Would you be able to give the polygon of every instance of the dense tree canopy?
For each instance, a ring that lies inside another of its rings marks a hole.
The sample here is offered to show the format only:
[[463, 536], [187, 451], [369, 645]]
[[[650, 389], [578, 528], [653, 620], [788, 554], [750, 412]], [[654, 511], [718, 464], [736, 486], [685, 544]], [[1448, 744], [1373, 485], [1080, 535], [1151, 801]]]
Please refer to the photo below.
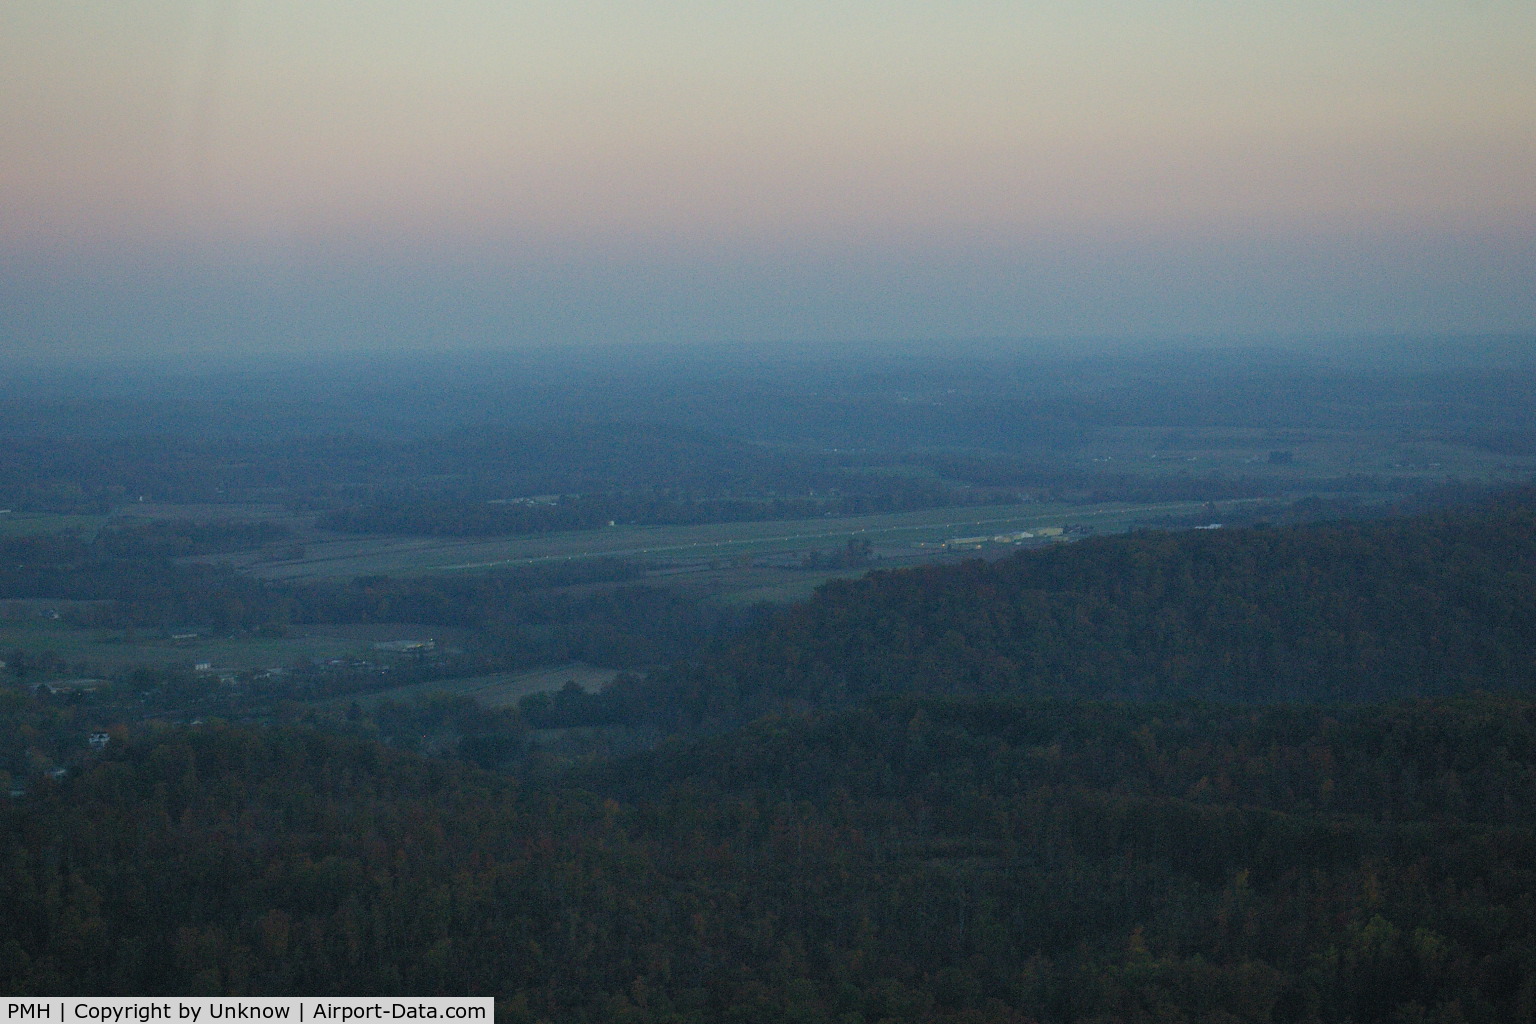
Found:
[[1484, 697], [1356, 710], [1232, 710], [1194, 705], [906, 701], [825, 716], [766, 720], [730, 736], [598, 766], [551, 789], [315, 733], [208, 726], [130, 734], [0, 813], [2, 983], [10, 993], [496, 993], [508, 1019], [673, 1021], [1372, 1020], [1526, 1020], [1536, 1002], [1536, 704]]
[[[491, 716], [464, 700], [350, 711], [333, 727], [118, 724], [94, 747], [91, 706], [50, 703], [13, 685], [0, 695], [0, 749], [17, 792], [0, 809], [0, 984], [8, 993], [493, 993], [506, 1021], [769, 1022], [1536, 1021], [1536, 603], [1536, 501], [1524, 491], [1474, 509], [1386, 521], [1095, 539], [998, 561], [885, 573], [841, 583], [674, 668], [587, 694], [574, 687]], [[334, 601], [481, 603], [488, 619], [526, 599], [528, 580], [360, 581]], [[444, 756], [430, 759], [368, 738], [431, 728]], [[578, 741], [604, 730], [630, 737], [623, 758]], [[570, 732], [564, 755], [540, 744]]]
[[812, 600], [735, 639], [711, 655], [612, 695], [635, 720], [663, 720], [670, 728], [718, 727], [786, 707], [835, 705], [904, 692], [1139, 699], [1201, 698], [1225, 701], [1350, 701], [1536, 687], [1536, 493], [1522, 490], [1479, 508], [1396, 519], [1293, 527], [1145, 533], [1097, 539], [995, 561], [881, 572], [830, 583]]

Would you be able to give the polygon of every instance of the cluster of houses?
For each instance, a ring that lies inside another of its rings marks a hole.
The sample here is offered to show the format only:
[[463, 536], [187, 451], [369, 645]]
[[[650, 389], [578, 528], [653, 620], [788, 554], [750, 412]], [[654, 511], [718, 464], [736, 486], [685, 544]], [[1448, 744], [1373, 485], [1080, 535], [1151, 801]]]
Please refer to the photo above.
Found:
[[107, 680], [100, 678], [72, 678], [74, 679], [51, 680], [41, 682], [36, 685], [36, 690], [54, 696], [70, 696], [76, 694], [93, 693], [107, 685]]
[[[93, 731], [86, 736], [86, 745], [92, 753], [100, 753], [107, 748], [111, 740], [110, 734], [104, 731]], [[21, 779], [13, 779], [7, 793], [10, 799], [17, 800], [25, 798], [29, 791], [26, 781]], [[39, 773], [40, 777], [60, 781], [70, 774], [70, 769], [64, 766], [53, 766]]]

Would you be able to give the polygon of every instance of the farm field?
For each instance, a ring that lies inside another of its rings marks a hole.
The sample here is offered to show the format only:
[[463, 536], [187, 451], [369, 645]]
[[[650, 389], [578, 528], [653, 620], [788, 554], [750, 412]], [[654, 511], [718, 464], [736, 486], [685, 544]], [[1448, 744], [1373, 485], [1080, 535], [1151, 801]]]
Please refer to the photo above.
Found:
[[53, 533], [74, 530], [88, 536], [93, 535], [110, 518], [105, 515], [80, 515], [39, 512], [22, 513], [7, 510], [0, 513], [0, 538]]
[[0, 621], [0, 652], [19, 651], [26, 655], [50, 654], [66, 662], [87, 666], [93, 671], [111, 671], [140, 665], [164, 668], [189, 668], [199, 663], [208, 663], [213, 671], [236, 671], [294, 665], [334, 659], [356, 659], [387, 662], [394, 657], [375, 648], [376, 643], [393, 640], [431, 638], [451, 643], [460, 642], [462, 631], [405, 623], [338, 624], [294, 627], [286, 637], [197, 635], [173, 640], [161, 633], [75, 627], [63, 621]]
[[206, 661], [216, 670], [238, 670], [285, 666], [322, 659], [367, 657], [371, 652], [369, 641], [331, 633], [317, 633], [275, 638], [249, 637], [200, 637], [178, 641], [147, 633], [143, 639], [126, 636], [122, 631], [79, 628], [62, 623], [0, 623], [0, 651], [20, 651], [31, 656], [49, 652], [66, 662], [88, 665], [99, 671], [142, 666], [187, 668]]
[[[1284, 482], [1302, 492], [1322, 479], [1361, 475], [1431, 486], [1450, 477], [1481, 480], [1516, 479], [1536, 471], [1536, 459], [1498, 453], [1451, 440], [1436, 432], [1299, 429], [1156, 429], [1129, 427], [1099, 429], [1092, 444], [1072, 454], [1072, 462], [1083, 467], [1164, 477], [1182, 474], [1213, 474]], [[1281, 453], [1282, 461], [1271, 461], [1270, 453]]]
[[282, 520], [291, 515], [283, 505], [272, 503], [178, 503], [139, 501], [116, 507], [111, 514], [112, 524], [116, 526], [153, 522], [187, 520], [208, 522]]
[[189, 521], [214, 522], [291, 521], [295, 518], [281, 505], [243, 503], [216, 504], [212, 503], [182, 504], [151, 502], [130, 502], [103, 514], [68, 514], [0, 509], [0, 538], [74, 531], [89, 539], [104, 527], [128, 527], [160, 522]]
[[325, 702], [333, 707], [354, 703], [366, 711], [386, 701], [413, 703], [435, 696], [457, 696], [468, 697], [489, 708], [514, 707], [521, 698], [533, 693], [559, 690], [572, 680], [588, 692], [597, 691], [618, 675], [617, 670], [602, 668], [577, 662], [518, 671], [452, 679], [440, 679], [340, 698]]

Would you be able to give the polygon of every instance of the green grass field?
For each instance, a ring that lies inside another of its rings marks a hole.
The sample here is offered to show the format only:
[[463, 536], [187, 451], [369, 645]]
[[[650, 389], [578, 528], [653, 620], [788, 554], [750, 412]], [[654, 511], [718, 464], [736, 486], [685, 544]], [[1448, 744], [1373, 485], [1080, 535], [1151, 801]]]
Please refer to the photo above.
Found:
[[315, 659], [376, 656], [368, 641], [341, 635], [302, 635], [273, 639], [250, 637], [224, 638], [202, 638], [174, 641], [159, 637], [125, 638], [121, 631], [73, 628], [61, 623], [0, 623], [0, 651], [19, 650], [31, 656], [50, 652], [66, 662], [99, 671], [111, 671], [139, 665], [189, 668], [202, 661], [211, 664], [214, 670], [236, 670], [286, 666]]
[[[1073, 461], [1086, 468], [1153, 476], [1222, 474], [1226, 476], [1285, 482], [1304, 492], [1319, 480], [1359, 474], [1432, 485], [1449, 477], [1490, 482], [1521, 479], [1536, 470], [1536, 459], [1499, 454], [1433, 434], [1396, 431], [1237, 428], [1168, 430], [1137, 427], [1101, 429], [1090, 448], [1076, 453]], [[1271, 463], [1270, 452], [1290, 452], [1291, 461]]]
[[93, 536], [108, 519], [107, 515], [76, 515], [45, 513], [24, 513], [9, 511], [0, 514], [0, 538], [77, 530], [85, 536]]
[[489, 708], [512, 707], [523, 697], [533, 693], [559, 690], [572, 680], [588, 692], [598, 690], [618, 675], [617, 670], [601, 668], [577, 662], [519, 671], [454, 679], [437, 680], [335, 699], [325, 703], [331, 706], [343, 706], [354, 702], [367, 711], [386, 701], [410, 703], [437, 696], [455, 696], [468, 697]]

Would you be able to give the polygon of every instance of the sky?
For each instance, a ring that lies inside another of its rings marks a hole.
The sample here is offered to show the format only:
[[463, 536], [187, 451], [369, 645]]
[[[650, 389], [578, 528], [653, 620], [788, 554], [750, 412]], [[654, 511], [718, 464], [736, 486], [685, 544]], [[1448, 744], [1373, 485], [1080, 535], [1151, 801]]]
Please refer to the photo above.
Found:
[[465, 348], [674, 341], [722, 345], [1009, 338], [1276, 337], [1536, 331], [1536, 5], [1527, 0], [1082, 0], [839, 0], [432, 0], [8, 0], [0, 6], [0, 356], [67, 361], [98, 355]]

